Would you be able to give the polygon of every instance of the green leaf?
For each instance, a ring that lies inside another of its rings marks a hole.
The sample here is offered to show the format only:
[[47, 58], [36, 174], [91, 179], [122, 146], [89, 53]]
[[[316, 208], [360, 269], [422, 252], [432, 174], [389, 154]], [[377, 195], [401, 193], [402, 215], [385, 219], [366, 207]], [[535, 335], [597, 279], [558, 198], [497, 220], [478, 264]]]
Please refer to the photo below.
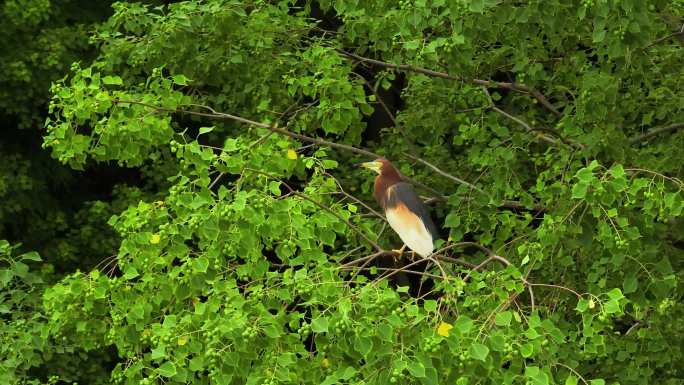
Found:
[[207, 258], [203, 256], [196, 258], [193, 262], [193, 270], [196, 272], [204, 273], [208, 271], [209, 262]]
[[357, 351], [362, 354], [362, 355], [365, 359], [371, 351], [373, 347], [373, 342], [371, 338], [365, 337], [356, 337], [355, 340], [354, 346], [356, 351]]
[[531, 357], [534, 351], [534, 345], [531, 343], [526, 343], [522, 345], [521, 345], [519, 350], [521, 354], [524, 358], [528, 358]]
[[571, 374], [566, 378], [565, 383], [565, 385], [577, 385], [578, 383], [578, 378], [575, 376]]
[[176, 367], [172, 362], [166, 361], [158, 368], [158, 372], [161, 376], [166, 377], [172, 377], [176, 375], [177, 371]]
[[313, 319], [311, 324], [311, 328], [313, 332], [320, 333], [328, 332], [328, 327], [329, 323], [327, 318], [319, 317], [314, 319]]
[[11, 267], [14, 274], [15, 275], [20, 278], [26, 278], [28, 274], [29, 270], [29, 266], [19, 261], [15, 261], [12, 265]]
[[187, 85], [189, 79], [185, 76], [183, 74], [179, 74], [177, 75], [173, 75], [172, 78], [174, 82], [175, 83], [179, 85]]
[[8, 269], [0, 269], [0, 288], [7, 286], [7, 285], [12, 279], [14, 275], [12, 270]]
[[474, 324], [474, 321], [466, 315], [462, 315], [455, 321], [453, 326], [463, 335], [467, 334], [472, 328]]
[[280, 196], [281, 194], [280, 186], [280, 182], [276, 181], [270, 181], [269, 184], [269, 190], [272, 194], [276, 196]]
[[123, 276], [124, 279], [129, 280], [130, 280], [139, 276], [137, 269], [133, 266], [128, 265]]
[[536, 385], [549, 385], [549, 378], [546, 373], [535, 366], [527, 366], [525, 369], [525, 377], [531, 380], [531, 384]]
[[597, 28], [599, 29], [595, 29], [592, 36], [592, 39], [594, 43], [599, 43], [603, 41], [606, 35], [606, 30], [602, 28]]
[[581, 313], [586, 311], [588, 309], [589, 305], [589, 301], [583, 298], [579, 298], [578, 302], [575, 309], [579, 312]]
[[483, 361], [485, 360], [489, 352], [489, 348], [486, 346], [482, 344], [478, 343], [473, 343], [470, 347], [468, 351], [470, 357], [478, 360]]
[[623, 282], [623, 289], [625, 294], [633, 293], [637, 290], [638, 286], [638, 281], [636, 277], [634, 276], [627, 276]]
[[425, 371], [425, 367], [421, 362], [417, 361], [413, 361], [408, 364], [407, 368], [410, 374], [415, 377], [418, 378], [422, 378], [426, 376]]
[[118, 76], [113, 76], [107, 75], [102, 78], [102, 80], [103, 84], [108, 85], [123, 85], [122, 79]]
[[608, 297], [613, 300], [619, 300], [623, 298], [624, 298], [624, 296], [619, 288], [614, 288], [607, 293]]
[[458, 214], [454, 212], [448, 214], [446, 218], [444, 223], [444, 227], [454, 228], [460, 226], [460, 218]]
[[40, 256], [37, 252], [33, 251], [31, 252], [26, 253], [20, 256], [22, 260], [35, 261], [42, 261], [41, 257]]
[[501, 326], [507, 326], [511, 323], [513, 315], [512, 315], [511, 311], [505, 311], [498, 313], [495, 318], [495, 321], [496, 325]]
[[428, 312], [434, 312], [437, 310], [438, 304], [437, 306], [437, 301], [433, 300], [426, 300], [423, 305], [425, 310]]
[[151, 358], [152, 360], [156, 360], [162, 358], [166, 356], [166, 345], [163, 345], [163, 344], [156, 347], [151, 350]]
[[576, 199], [581, 199], [585, 198], [587, 192], [588, 186], [587, 184], [583, 183], [578, 183], [574, 185], [573, 185], [571, 198]]
[[213, 131], [215, 127], [211, 126], [209, 127], [200, 127], [199, 130], [198, 136], [201, 135], [208, 133]]
[[469, 8], [471, 12], [481, 13], [484, 11], [485, 1], [486, 0], [470, 0], [469, 4]]

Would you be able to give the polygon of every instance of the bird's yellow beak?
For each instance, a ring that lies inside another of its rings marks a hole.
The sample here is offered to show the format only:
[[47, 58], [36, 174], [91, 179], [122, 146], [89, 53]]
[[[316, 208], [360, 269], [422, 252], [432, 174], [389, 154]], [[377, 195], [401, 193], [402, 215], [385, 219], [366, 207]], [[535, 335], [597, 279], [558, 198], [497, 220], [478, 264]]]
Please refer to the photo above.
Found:
[[374, 171], [380, 175], [383, 164], [379, 161], [372, 161], [370, 162], [365, 162], [358, 165], [361, 167], [366, 168]]

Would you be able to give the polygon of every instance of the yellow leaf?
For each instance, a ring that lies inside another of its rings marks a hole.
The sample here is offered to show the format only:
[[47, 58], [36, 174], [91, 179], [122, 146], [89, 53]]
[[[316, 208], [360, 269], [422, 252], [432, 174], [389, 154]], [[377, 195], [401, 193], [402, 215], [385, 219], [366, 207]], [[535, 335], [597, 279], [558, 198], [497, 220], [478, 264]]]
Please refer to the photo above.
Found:
[[441, 322], [438, 327], [437, 330], [437, 334], [444, 337], [448, 337], [449, 336], [449, 332], [453, 327], [454, 326], [446, 322]]
[[151, 244], [156, 244], [160, 243], [161, 238], [159, 234], [154, 234], [151, 236], [150, 243]]
[[177, 343], [179, 346], [183, 346], [184, 345], [188, 342], [188, 338], [186, 336], [182, 336], [178, 338]]
[[321, 363], [322, 367], [324, 368], [328, 368], [330, 364], [328, 359], [326, 358], [324, 358]]
[[287, 152], [287, 158], [291, 160], [296, 160], [297, 158], [297, 153], [292, 149], [288, 149]]

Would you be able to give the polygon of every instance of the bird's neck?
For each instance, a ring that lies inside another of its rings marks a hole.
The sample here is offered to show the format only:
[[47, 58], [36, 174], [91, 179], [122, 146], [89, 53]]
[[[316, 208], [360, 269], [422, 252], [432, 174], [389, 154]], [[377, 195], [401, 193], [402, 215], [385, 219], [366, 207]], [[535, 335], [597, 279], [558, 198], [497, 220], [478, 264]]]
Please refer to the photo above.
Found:
[[374, 187], [374, 197], [376, 201], [384, 210], [385, 204], [387, 192], [387, 189], [396, 184], [401, 182], [402, 180], [396, 171], [395, 172], [379, 175], [375, 178]]

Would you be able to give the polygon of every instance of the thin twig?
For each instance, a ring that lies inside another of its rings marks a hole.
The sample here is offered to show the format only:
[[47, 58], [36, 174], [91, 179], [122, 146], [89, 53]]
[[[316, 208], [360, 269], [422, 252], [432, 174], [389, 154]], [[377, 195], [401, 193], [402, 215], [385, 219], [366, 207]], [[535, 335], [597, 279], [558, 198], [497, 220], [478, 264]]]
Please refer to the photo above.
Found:
[[377, 101], [390, 119], [395, 127], [400, 131], [402, 135], [402, 139], [406, 142], [413, 152], [417, 154], [419, 153], [418, 148], [413, 142], [410, 137], [406, 132], [403, 126], [398, 123], [394, 115], [390, 110], [375, 88], [364, 78], [360, 75], [358, 75], [364, 82], [366, 86], [374, 95]]
[[[247, 119], [242, 117], [226, 113], [217, 112], [207, 106], [204, 107], [214, 112], [206, 113], [186, 110], [165, 108], [143, 102], [128, 100], [112, 99], [113, 104], [133, 104], [140, 105], [160, 111], [174, 113], [178, 113], [212, 118], [232, 120], [269, 130], [276, 133], [303, 141], [317, 144], [318, 145], [327, 146], [363, 155], [372, 158], [381, 158], [382, 156], [373, 152], [352, 146], [329, 141], [291, 132], [281, 128]], [[404, 176], [404, 179], [418, 187], [424, 189], [439, 199], [443, 199], [443, 195], [436, 190], [424, 184]]]
[[522, 120], [514, 116], [495, 106], [489, 107], [494, 111], [511, 120], [512, 120], [525, 128], [528, 133], [534, 134], [540, 139], [546, 142], [554, 145], [558, 145], [559, 141], [555, 139], [541, 133], [536, 129], [532, 127]]
[[214, 179], [208, 187], [209, 190], [211, 190], [215, 185], [225, 174], [224, 172], [220, 172], [218, 176]]
[[442, 255], [435, 255], [435, 258], [437, 258], [446, 262], [447, 262], [464, 266], [472, 269], [472, 268], [476, 267], [476, 265], [472, 263], [459, 259], [446, 256]]
[[550, 284], [530, 283], [528, 281], [528, 285], [531, 286], [543, 287], [554, 288], [567, 291], [573, 293], [577, 298], [581, 298], [583, 296], [576, 291], [566, 287], [558, 285]]
[[419, 259], [415, 261], [395, 270], [388, 274], [382, 276], [377, 279], [386, 279], [394, 275], [407, 270], [407, 269], [420, 263], [425, 261], [425, 259]]
[[[438, 275], [433, 274], [414, 270], [407, 270], [405, 269], [401, 272], [429, 277], [432, 278], [445, 278]], [[399, 270], [396, 268], [383, 268], [383, 267], [365, 268], [361, 267], [357, 268], [356, 267], [352, 269], [355, 269], [369, 271], [373, 269], [377, 269], [379, 271], [394, 271]], [[342, 269], [345, 270], [350, 270], [353, 268], [345, 268], [347, 269]], [[446, 279], [449, 280], [448, 276]]]
[[[491, 103], [490, 109], [515, 122], [525, 128], [527, 132], [535, 135], [542, 140], [553, 145], [565, 144], [571, 147], [584, 148], [584, 146], [578, 143], [563, 138], [557, 131], [544, 128], [534, 128], [521, 119], [506, 112], [496, 106], [489, 92], [485, 86], [482, 89], [484, 93]], [[549, 132], [558, 137], [559, 141], [541, 133], [542, 132]]]
[[525, 280], [526, 284], [530, 297], [531, 313], [534, 313], [535, 311], [535, 299], [534, 292], [531, 285]]
[[490, 255], [489, 257], [472, 269], [472, 271], [467, 274], [464, 278], [464, 282], [468, 281], [473, 272], [481, 270], [483, 267], [494, 261], [497, 261], [501, 263], [505, 266], [509, 266], [510, 262], [504, 258], [496, 255]]
[[415, 156], [407, 153], [403, 153], [403, 155], [410, 159], [414, 160], [430, 168], [439, 174], [459, 184], [465, 185], [471, 189], [483, 194], [486, 194], [486, 192], [478, 187], [457, 177], [445, 172], [437, 167], [431, 163]]
[[386, 221], [385, 217], [367, 204], [358, 198], [346, 192], [339, 181], [332, 175], [326, 172], [325, 175], [333, 179], [338, 187], [339, 193], [359, 204], [365, 208], [374, 215], [384, 221]]
[[340, 220], [344, 222], [349, 228], [360, 236], [371, 245], [379, 252], [384, 251], [384, 249], [376, 242], [372, 240], [359, 229], [339, 214], [334, 211], [330, 207], [326, 206], [305, 194], [296, 190], [279, 178], [268, 173], [256, 169], [246, 168], [245, 170], [266, 176], [279, 182], [289, 190], [293, 194], [297, 196], [313, 203], [319, 207], [332, 214]]
[[585, 380], [583, 376], [582, 376], [574, 369], [564, 364], [558, 362], [552, 365], [558, 365], [563, 367], [567, 369], [577, 376], [585, 385], [589, 385], [589, 383]]

